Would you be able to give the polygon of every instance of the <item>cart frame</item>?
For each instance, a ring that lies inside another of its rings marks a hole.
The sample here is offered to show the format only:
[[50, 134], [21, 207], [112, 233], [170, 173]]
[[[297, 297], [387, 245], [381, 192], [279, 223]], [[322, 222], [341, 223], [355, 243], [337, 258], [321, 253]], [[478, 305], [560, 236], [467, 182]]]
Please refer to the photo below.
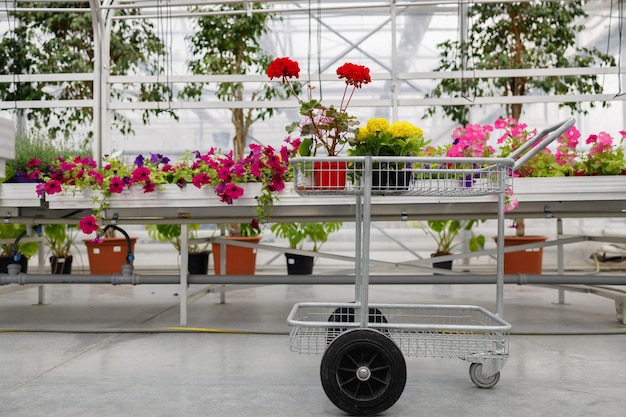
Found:
[[[286, 322], [291, 326], [290, 349], [297, 352], [345, 355], [361, 346], [367, 355], [373, 349], [372, 357], [394, 349], [385, 339], [390, 339], [402, 355], [413, 356], [458, 358], [471, 362], [470, 378], [480, 388], [492, 388], [496, 383], [508, 357], [508, 335], [512, 326], [503, 319], [504, 266], [502, 261], [504, 253], [504, 206], [506, 193], [512, 189], [514, 172], [574, 125], [575, 119], [569, 118], [539, 132], [507, 158], [423, 157], [393, 157], [373, 156], [351, 157], [292, 157], [296, 192], [301, 195], [337, 195], [354, 196], [356, 211], [355, 286], [355, 301], [351, 303], [302, 302], [294, 305]], [[447, 197], [497, 195], [497, 247], [496, 314], [478, 306], [390, 304], [369, 304], [370, 227], [372, 198], [384, 198], [385, 195], [403, 195]], [[344, 392], [343, 384], [349, 384], [349, 380], [368, 381], [372, 375], [368, 366], [359, 366], [342, 383], [340, 371], [324, 370], [325, 366], [346, 367], [335, 360], [322, 358], [322, 383], [329, 398], [340, 408], [350, 413], [374, 414], [385, 410], [397, 400], [404, 386], [402, 376], [389, 378], [392, 382], [382, 387], [374, 387], [372, 397], [361, 397], [356, 391]], [[398, 355], [390, 355], [388, 362], [399, 362]], [[379, 335], [364, 332], [357, 334], [359, 330], [375, 330]], [[332, 347], [345, 333], [346, 339]], [[396, 373], [403, 373], [393, 363]]]

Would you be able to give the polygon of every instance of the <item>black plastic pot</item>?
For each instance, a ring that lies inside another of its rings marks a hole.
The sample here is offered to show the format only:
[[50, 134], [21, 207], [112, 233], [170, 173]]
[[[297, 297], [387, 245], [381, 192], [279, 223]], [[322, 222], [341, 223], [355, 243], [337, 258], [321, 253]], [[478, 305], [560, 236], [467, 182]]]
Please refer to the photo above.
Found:
[[51, 256], [49, 259], [51, 266], [51, 274], [71, 274], [73, 257], [74, 256], [70, 255], [66, 257]]
[[287, 264], [287, 269], [288, 275], [311, 275], [313, 270], [314, 262], [315, 258], [311, 256], [285, 253]]
[[210, 250], [205, 252], [195, 253], [188, 253], [188, 270], [189, 274], [207, 274], [208, 272]]
[[[15, 263], [13, 256], [0, 256], [0, 273], [8, 273], [8, 268], [7, 270], [8, 265]], [[21, 266], [21, 273], [27, 273], [28, 265], [28, 260], [25, 256], [21, 256], [20, 261], [18, 262]]]

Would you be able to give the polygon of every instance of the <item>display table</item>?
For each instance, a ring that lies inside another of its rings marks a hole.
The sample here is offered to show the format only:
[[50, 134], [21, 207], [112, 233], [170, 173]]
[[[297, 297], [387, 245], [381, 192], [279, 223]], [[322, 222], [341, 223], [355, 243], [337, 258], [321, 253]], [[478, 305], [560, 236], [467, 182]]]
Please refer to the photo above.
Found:
[[[594, 217], [613, 218], [626, 216], [626, 176], [576, 177], [520, 178], [514, 180], [514, 197], [520, 201], [519, 208], [506, 215], [511, 218], [581, 218]], [[117, 224], [180, 223], [220, 224], [248, 222], [256, 216], [254, 190], [230, 206], [223, 203], [209, 190], [199, 190], [191, 186], [181, 189], [173, 184], [151, 194], [135, 190], [114, 196], [106, 213], [106, 221]], [[0, 208], [7, 221], [26, 224], [77, 223], [80, 218], [90, 212], [93, 196], [88, 193], [57, 195], [38, 198], [35, 191], [36, 184], [0, 184]], [[429, 219], [443, 219], [496, 218], [497, 196], [448, 198], [400, 196], [373, 196], [371, 209], [373, 220], [395, 221]], [[301, 197], [288, 187], [281, 195], [272, 212], [271, 222], [290, 221], [354, 221], [357, 203], [353, 198], [343, 196]], [[163, 279], [163, 283], [178, 283], [181, 288], [181, 325], [186, 325], [187, 291], [188, 276], [181, 266], [180, 276]], [[211, 281], [246, 283], [288, 283], [283, 277], [264, 277], [260, 280], [250, 277], [218, 277], [206, 276], [204, 283]], [[133, 276], [114, 283], [140, 284], [149, 281], [146, 277]], [[99, 277], [77, 278], [75, 282], [100, 283]], [[584, 237], [561, 242], [547, 242], [546, 245], [580, 242]], [[316, 283], [316, 276], [311, 276], [299, 283]], [[623, 308], [624, 298], [616, 301]], [[414, 282], [408, 275], [405, 283]], [[39, 280], [47, 284], [45, 276]], [[377, 278], [372, 276], [372, 282], [376, 284]], [[22, 283], [34, 283], [24, 279]], [[286, 248], [278, 248], [279, 253]]]

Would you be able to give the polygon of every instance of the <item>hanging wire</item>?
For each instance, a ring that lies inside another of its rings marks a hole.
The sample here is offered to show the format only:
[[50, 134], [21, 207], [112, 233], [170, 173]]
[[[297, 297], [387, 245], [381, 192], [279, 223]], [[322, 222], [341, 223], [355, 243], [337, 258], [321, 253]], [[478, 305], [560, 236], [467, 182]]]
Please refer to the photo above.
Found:
[[[323, 101], [322, 100], [321, 63], [321, 0], [317, 0], [316, 6], [314, 8], [311, 0], [308, 1], [308, 43], [307, 60], [308, 80], [309, 84], [307, 87], [307, 98], [313, 98], [308, 96], [308, 95], [312, 94], [311, 87], [313, 59], [313, 49], [316, 48], [317, 62], [317, 79], [319, 98], [319, 102]], [[315, 47], [313, 44], [314, 40], [313, 31], [313, 25], [314, 21], [316, 22], [315, 37]]]
[[173, 71], [172, 56], [172, 48], [173, 42], [171, 10], [170, 0], [165, 0], [166, 6], [162, 4], [163, 0], [157, 0], [158, 37], [164, 42], [164, 52], [159, 51], [157, 57], [157, 61], [160, 68], [157, 74], [157, 84], [161, 84], [161, 67], [165, 72], [165, 79], [164, 86], [168, 88], [167, 99], [168, 104], [167, 109], [161, 109], [159, 101], [157, 112], [172, 112], [172, 105], [173, 83], [171, 82], [170, 75]]
[[[12, 47], [15, 48], [16, 40], [17, 16], [17, 1], [15, 0], [13, 2], [13, 22], [10, 18], [11, 13], [8, 5], [8, 1], [4, 1], [5, 11], [7, 18], [8, 31], [10, 34]], [[15, 68], [10, 72], [12, 72], [13, 83], [13, 87], [15, 92], [14, 105], [14, 110], [17, 111], [18, 109], [17, 104], [17, 100], [18, 84], [20, 80], [19, 74], [17, 74]], [[11, 55], [14, 57], [18, 56], [17, 51], [13, 50]], [[11, 23], [13, 23], [13, 27], [11, 27]], [[12, 60], [15, 61], [15, 58]]]
[[[615, 95], [614, 98], [624, 95], [622, 88], [621, 58], [622, 56], [622, 35], [624, 19], [624, 0], [618, 0], [618, 21], [617, 25], [618, 37], [618, 52], [617, 65], [618, 73], [617, 71], [618, 81], [618, 91]], [[609, 29], [607, 39], [607, 47], [606, 52], [608, 55], [611, 39], [611, 31], [614, 7], [614, 0], [611, 0], [610, 10], [609, 17]], [[604, 83], [604, 76], [603, 78], [603, 85]]]
[[470, 25], [468, 9], [473, 6], [473, 0], [459, 0], [457, 8], [458, 8], [459, 24], [459, 36], [461, 47], [460, 56], [461, 62], [461, 97], [473, 103], [476, 95], [474, 88], [474, 93], [470, 96], [470, 84], [465, 74], [467, 68], [467, 64], [470, 57], [472, 60], [472, 77], [474, 87], [476, 83], [475, 66], [473, 60], [473, 55], [468, 53], [465, 46], [471, 47], [471, 39], [468, 39], [470, 32], [469, 25]]

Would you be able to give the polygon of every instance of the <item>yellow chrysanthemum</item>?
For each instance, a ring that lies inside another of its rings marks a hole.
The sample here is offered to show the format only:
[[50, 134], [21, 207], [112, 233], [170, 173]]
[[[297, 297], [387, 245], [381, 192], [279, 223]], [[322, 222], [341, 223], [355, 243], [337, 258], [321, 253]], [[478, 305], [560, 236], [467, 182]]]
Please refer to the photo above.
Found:
[[388, 132], [390, 127], [388, 121], [384, 118], [373, 118], [368, 120], [366, 128], [368, 132], [373, 134], [376, 133], [382, 134]]
[[355, 136], [356, 141], [359, 142], [363, 142], [366, 140], [369, 133], [367, 127], [360, 127], [358, 130], [356, 135]]
[[390, 132], [393, 137], [402, 138], [406, 138], [415, 136], [422, 137], [423, 133], [422, 129], [416, 126], [409, 122], [405, 121], [399, 121], [392, 123], [389, 129]]

